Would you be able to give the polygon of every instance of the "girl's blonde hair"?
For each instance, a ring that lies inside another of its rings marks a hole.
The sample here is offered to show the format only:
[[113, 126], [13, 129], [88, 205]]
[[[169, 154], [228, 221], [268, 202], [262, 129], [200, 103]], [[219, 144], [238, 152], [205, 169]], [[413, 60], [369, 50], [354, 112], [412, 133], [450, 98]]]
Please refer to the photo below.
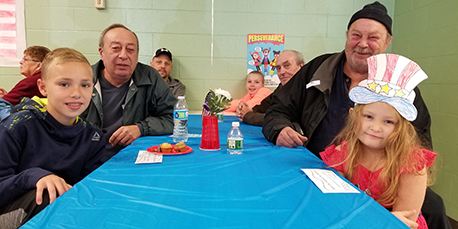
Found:
[[258, 71], [253, 71], [249, 73], [248, 73], [246, 77], [245, 82], [247, 81], [249, 75], [251, 74], [255, 74], [259, 75], [261, 79], [263, 84], [265, 83], [264, 75], [260, 72]]
[[[389, 137], [384, 150], [386, 161], [378, 179], [381, 181], [381, 185], [387, 189], [376, 198], [377, 202], [386, 206], [392, 206], [397, 200], [397, 192], [399, 185], [399, 180], [401, 168], [405, 168], [406, 172], [413, 173], [420, 175], [422, 171], [417, 169], [422, 167], [419, 160], [414, 158], [423, 150], [422, 145], [412, 124], [400, 115], [394, 108], [390, 106], [396, 112], [398, 121], [392, 133]], [[359, 164], [358, 160], [362, 153], [362, 143], [358, 138], [356, 134], [361, 128], [362, 111], [367, 104], [357, 104], [347, 118], [346, 124], [342, 131], [338, 134], [334, 140], [334, 144], [340, 144], [346, 141], [348, 152], [347, 158], [341, 164], [346, 163], [344, 167], [344, 175], [348, 180], [352, 179]]]

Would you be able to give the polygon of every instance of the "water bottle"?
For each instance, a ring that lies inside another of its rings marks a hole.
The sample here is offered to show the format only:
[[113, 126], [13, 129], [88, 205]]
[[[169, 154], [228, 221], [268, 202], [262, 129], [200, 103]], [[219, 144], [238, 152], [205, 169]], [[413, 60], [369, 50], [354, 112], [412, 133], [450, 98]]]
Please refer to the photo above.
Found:
[[182, 142], [186, 142], [188, 139], [188, 132], [187, 128], [188, 118], [188, 107], [185, 98], [185, 96], [178, 96], [178, 100], [174, 107], [173, 115], [174, 119], [173, 140], [175, 143]]
[[235, 154], [233, 155], [242, 154], [243, 150], [243, 136], [242, 132], [239, 127], [239, 122], [232, 122], [232, 129], [229, 131], [228, 135], [227, 146], [227, 150], [229, 154]]

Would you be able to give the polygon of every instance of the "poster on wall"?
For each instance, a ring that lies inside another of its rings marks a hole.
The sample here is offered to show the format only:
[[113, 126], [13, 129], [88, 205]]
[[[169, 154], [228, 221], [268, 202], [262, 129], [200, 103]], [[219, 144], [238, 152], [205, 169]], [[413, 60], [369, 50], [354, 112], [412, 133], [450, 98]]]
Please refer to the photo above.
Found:
[[23, 50], [26, 48], [25, 36], [24, 13], [24, 0], [0, 0], [0, 66], [5, 67], [18, 67], [21, 59]]
[[277, 75], [276, 69], [275, 67], [276, 59], [280, 53], [284, 50], [284, 34], [247, 34], [247, 74], [253, 71], [257, 71], [261, 72], [264, 76], [265, 82], [265, 87], [276, 87], [279, 85], [280, 81]]

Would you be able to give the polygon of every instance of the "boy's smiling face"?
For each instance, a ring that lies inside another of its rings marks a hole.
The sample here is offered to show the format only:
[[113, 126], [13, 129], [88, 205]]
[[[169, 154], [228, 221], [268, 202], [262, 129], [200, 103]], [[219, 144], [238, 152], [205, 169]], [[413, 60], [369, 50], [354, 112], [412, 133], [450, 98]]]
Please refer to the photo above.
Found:
[[68, 126], [73, 125], [77, 116], [79, 116], [88, 106], [90, 101], [93, 88], [93, 81], [91, 66], [87, 63], [74, 61], [54, 65], [49, 67], [49, 71], [43, 78], [38, 80], [38, 85], [41, 93], [48, 97], [48, 103], [46, 107], [47, 111], [58, 121], [62, 124]]

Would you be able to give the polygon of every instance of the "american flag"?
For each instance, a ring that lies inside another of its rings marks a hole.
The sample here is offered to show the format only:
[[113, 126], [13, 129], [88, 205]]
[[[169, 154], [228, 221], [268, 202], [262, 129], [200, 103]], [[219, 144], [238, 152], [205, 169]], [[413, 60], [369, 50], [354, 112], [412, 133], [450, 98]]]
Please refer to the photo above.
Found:
[[205, 100], [203, 105], [202, 116], [202, 120], [204, 116], [211, 116], [210, 109], [208, 105], [208, 101], [210, 98], [210, 92], [208, 92], [205, 98]]
[[0, 0], [0, 57], [16, 57], [17, 53], [17, 44], [16, 46], [17, 41], [16, 24], [17, 23], [16, 18], [16, 0]]

